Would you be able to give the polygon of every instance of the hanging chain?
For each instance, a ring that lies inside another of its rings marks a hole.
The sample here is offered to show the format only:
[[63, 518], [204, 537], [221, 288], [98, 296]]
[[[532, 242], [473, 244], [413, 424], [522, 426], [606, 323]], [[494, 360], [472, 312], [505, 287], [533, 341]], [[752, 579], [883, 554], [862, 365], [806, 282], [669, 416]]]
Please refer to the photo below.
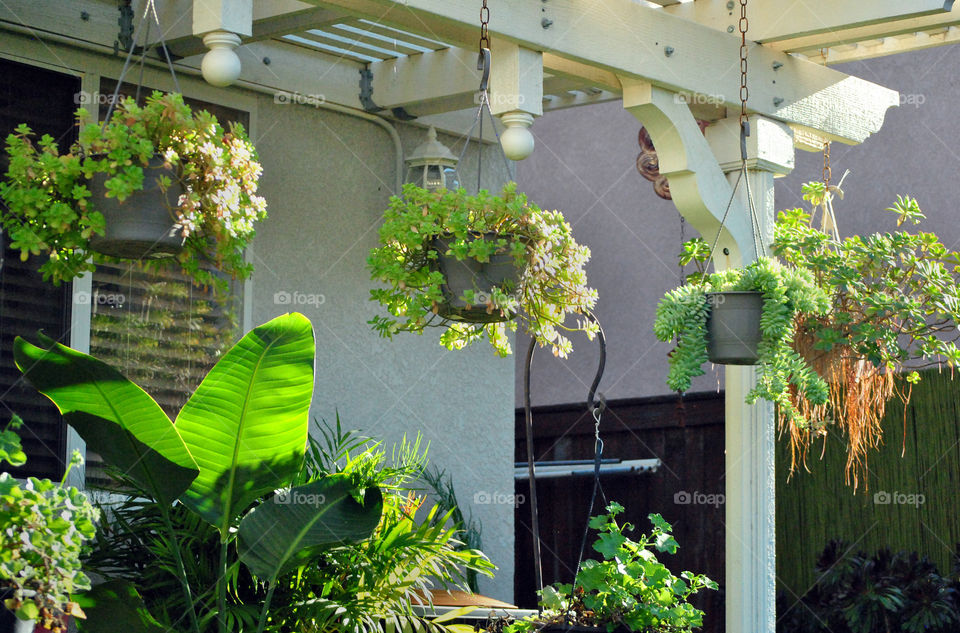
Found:
[[[685, 238], [685, 226], [686, 222], [683, 214], [679, 214], [680, 222], [680, 231], [681, 251], [686, 241]], [[681, 259], [679, 263], [681, 286], [686, 285], [685, 267]]]
[[490, 48], [489, 32], [488, 27], [490, 16], [490, 11], [486, 0], [482, 0], [482, 6], [480, 10], [480, 27], [479, 52], [481, 57], [481, 61], [478, 64], [482, 63], [483, 50]]
[[748, 71], [748, 48], [746, 36], [748, 31], [749, 25], [747, 14], [747, 0], [740, 0], [741, 12], [739, 23], [739, 31], [741, 36], [740, 59], [741, 80], [740, 91], [741, 108], [740, 119], [741, 128], [748, 124], [747, 111], [747, 103], [749, 96], [749, 91], [747, 83]]
[[826, 192], [829, 188], [832, 177], [831, 154], [830, 155], [831, 145], [830, 141], [825, 141], [823, 149], [823, 181]]

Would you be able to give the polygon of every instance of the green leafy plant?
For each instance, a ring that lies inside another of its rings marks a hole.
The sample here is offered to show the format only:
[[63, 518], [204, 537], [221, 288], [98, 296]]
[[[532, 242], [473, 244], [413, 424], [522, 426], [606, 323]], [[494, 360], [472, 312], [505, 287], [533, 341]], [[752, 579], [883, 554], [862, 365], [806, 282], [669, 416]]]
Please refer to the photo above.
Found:
[[701, 267], [691, 278], [690, 283], [667, 292], [658, 304], [653, 333], [663, 342], [677, 341], [669, 357], [669, 370], [667, 382], [671, 389], [683, 392], [690, 388], [692, 378], [704, 374], [703, 364], [707, 362], [707, 321], [710, 310], [707, 292], [753, 291], [762, 293], [761, 341], [758, 347], [758, 362], [757, 385], [747, 394], [747, 402], [752, 403], [761, 397], [780, 406], [780, 413], [799, 426], [807, 423], [792, 402], [792, 393], [802, 393], [811, 402], [826, 403], [828, 392], [827, 384], [793, 348], [797, 319], [809, 315], [825, 315], [829, 309], [829, 296], [815, 282], [813, 275], [805, 269], [784, 266], [774, 259], [764, 257], [745, 267], [709, 274], [701, 266], [709, 259], [709, 249], [699, 237], [685, 245], [681, 261], [698, 263]]
[[672, 535], [672, 526], [658, 514], [648, 515], [653, 527], [649, 535], [642, 535], [635, 542], [625, 534], [634, 528], [630, 523], [619, 524], [616, 518], [625, 508], [614, 501], [607, 506], [605, 514], [591, 518], [589, 526], [600, 533], [592, 548], [602, 556], [602, 560], [587, 560], [582, 564], [573, 584], [547, 586], [541, 593], [541, 615], [514, 622], [505, 629], [507, 633], [521, 633], [537, 631], [549, 625], [598, 627], [610, 632], [619, 629], [647, 633], [681, 633], [702, 626], [704, 613], [689, 603], [689, 598], [703, 589], [717, 589], [717, 584], [705, 576], [684, 572], [677, 578], [657, 558], [656, 552], [673, 554], [680, 547]]
[[[227, 561], [232, 550], [248, 571], [267, 587], [260, 605], [256, 631], [263, 633], [269, 623], [271, 602], [281, 576], [318, 557], [330, 547], [368, 538], [380, 522], [383, 498], [378, 488], [362, 488], [344, 474], [333, 474], [294, 486], [302, 470], [308, 432], [308, 415], [314, 382], [315, 342], [311, 323], [301, 314], [287, 314], [251, 330], [220, 359], [180, 411], [174, 424], [147, 393], [106, 364], [42, 336], [43, 349], [17, 338], [14, 351], [17, 365], [31, 384], [52, 400], [89, 446], [139, 488], [165, 527], [158, 537], [170, 548], [191, 631], [202, 633], [204, 623], [215, 621], [220, 633], [228, 631], [227, 588], [232, 571]], [[205, 613], [186, 569], [180, 535], [172, 523], [171, 504], [176, 501], [214, 529], [218, 544], [215, 611]], [[109, 594], [86, 610], [92, 615], [84, 630], [95, 631], [112, 626]], [[281, 488], [287, 502], [265, 501]], [[121, 586], [110, 595], [130, 597]], [[154, 622], [144, 621], [143, 630], [149, 630]]]
[[[416, 591], [428, 591], [432, 584], [461, 586], [464, 571], [472, 570], [489, 575], [492, 566], [480, 552], [460, 552], [456, 540], [457, 533], [442, 525], [447, 519], [434, 509], [425, 519], [417, 519], [413, 507], [420, 500], [409, 496], [426, 463], [426, 450], [419, 439], [400, 442], [389, 451], [381, 444], [351, 431], [343, 432], [338, 419], [335, 427], [318, 425], [320, 439], [311, 436], [301, 472], [294, 480], [295, 487], [333, 476], [345, 478], [358, 488], [382, 490], [384, 511], [370, 540], [334, 546], [320, 556], [279, 575], [267, 631], [383, 631], [390, 623], [408, 625], [403, 630], [456, 631], [452, 625], [415, 615], [411, 606]], [[175, 627], [188, 606], [178, 588], [175, 558], [156, 504], [144, 502], [143, 491], [133, 488], [111, 510], [87, 565], [98, 573], [139, 583], [146, 609], [164, 627]], [[219, 539], [216, 529], [179, 504], [171, 510], [171, 522], [177, 533], [191, 586], [204, 588], [217, 586]], [[235, 548], [228, 553], [226, 620], [231, 631], [256, 627], [258, 605], [264, 600], [264, 589], [238, 560]], [[204, 605], [200, 612], [216, 612], [216, 592], [204, 590], [193, 598]], [[283, 489], [265, 500], [269, 504], [291, 500]], [[200, 621], [207, 630], [214, 622]]]
[[[0, 220], [13, 248], [20, 251], [22, 257], [46, 255], [48, 259], [39, 267], [45, 278], [58, 285], [94, 268], [89, 240], [104, 231], [104, 220], [86, 182], [96, 174], [105, 174], [107, 195], [121, 201], [144, 187], [144, 168], [155, 155], [161, 157], [184, 189], [175, 208], [170, 210], [186, 247], [176, 259], [183, 271], [202, 285], [224, 286], [227, 281], [205, 269], [204, 262], [211, 262], [227, 275], [240, 279], [248, 277], [253, 267], [244, 261], [243, 252], [254, 236], [254, 223], [266, 218], [265, 200], [256, 193], [261, 169], [255, 150], [241, 125], [233, 124], [225, 131], [214, 116], [205, 111], [193, 112], [180, 95], [154, 92], [142, 107], [130, 98], [120, 102], [105, 126], [90, 123], [87, 110], [78, 109], [79, 141], [63, 153], [49, 134], [36, 141], [29, 127], [22, 123], [5, 141], [9, 165], [0, 193], [5, 206], [0, 213]], [[167, 176], [159, 178], [164, 192], [173, 184]]]
[[799, 598], [780, 592], [777, 598], [777, 632], [782, 633], [869, 633], [893, 631], [900, 633], [945, 633], [956, 631], [960, 623], [960, 585], [955, 568], [953, 575], [942, 575], [930, 560], [915, 553], [902, 552], [894, 553], [884, 549], [870, 555], [864, 552], [851, 552], [851, 546], [841, 541], [830, 541], [816, 564], [818, 582]]
[[[790, 427], [794, 445], [802, 455], [812, 439], [834, 425], [848, 437], [847, 477], [856, 487], [860, 474], [866, 469], [867, 449], [880, 445], [885, 404], [895, 395], [909, 402], [909, 386], [920, 379], [916, 370], [931, 366], [956, 367], [960, 361], [960, 329], [960, 253], [945, 246], [933, 232], [912, 233], [902, 230], [840, 239], [830, 228], [830, 215], [825, 213], [821, 226], [815, 226], [813, 214], [799, 208], [779, 213], [772, 251], [791, 267], [808, 271], [830, 299], [830, 311], [798, 319], [794, 349], [810, 362], [831, 387], [828, 402], [809, 400], [801, 391], [791, 396], [793, 408], [800, 411], [807, 424]], [[887, 212], [895, 216], [897, 226], [920, 223], [925, 217], [915, 199], [901, 196]], [[804, 186], [804, 196], [816, 209], [830, 202], [821, 182]], [[897, 376], [905, 378], [907, 388], [898, 387]]]
[[[90, 588], [90, 581], [81, 569], [81, 556], [94, 535], [99, 514], [84, 494], [75, 488], [65, 486], [66, 479], [72, 467], [82, 464], [82, 457], [75, 451], [60, 482], [30, 477], [24, 485], [8, 472], [0, 473], [0, 567], [0, 588], [4, 589], [4, 605], [21, 620], [37, 620], [41, 626], [55, 632], [65, 631], [65, 616], [86, 617], [72, 595]], [[21, 466], [27, 461], [16, 432], [23, 422], [15, 415], [0, 435], [0, 463], [5, 461], [12, 466]]]
[[[392, 197], [379, 233], [379, 246], [373, 249], [367, 263], [373, 280], [387, 286], [371, 290], [371, 298], [387, 309], [392, 317], [376, 316], [369, 322], [380, 335], [389, 338], [402, 330], [421, 334], [429, 326], [445, 328], [440, 342], [449, 349], [460, 349], [486, 336], [499, 356], [511, 354], [507, 331], [516, 331], [518, 319], [541, 346], [550, 346], [554, 354], [565, 358], [573, 349], [565, 332], [581, 330], [592, 338], [598, 327], [585, 313], [597, 303], [597, 292], [588, 287], [584, 267], [590, 256], [589, 249], [577, 243], [561, 212], [540, 210], [510, 183], [499, 196], [483, 191], [472, 197], [463, 190], [433, 192], [408, 184], [404, 188], [402, 197]], [[493, 255], [509, 254], [522, 274], [515, 288], [509, 281], [494, 287], [466, 291], [462, 299], [469, 305], [484, 307], [488, 314], [503, 316], [505, 322], [469, 323], [445, 318], [439, 314], [445, 299], [443, 289], [446, 279], [437, 265], [437, 238], [450, 240], [444, 253], [462, 261], [488, 262]], [[579, 315], [575, 325], [567, 322]]]

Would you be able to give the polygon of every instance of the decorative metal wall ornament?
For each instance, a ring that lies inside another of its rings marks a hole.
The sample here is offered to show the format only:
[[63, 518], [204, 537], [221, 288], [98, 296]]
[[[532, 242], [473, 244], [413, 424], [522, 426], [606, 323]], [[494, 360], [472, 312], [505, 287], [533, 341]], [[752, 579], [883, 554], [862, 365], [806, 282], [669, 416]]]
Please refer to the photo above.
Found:
[[[667, 177], [661, 174], [659, 170], [659, 161], [657, 153], [651, 138], [645, 127], [641, 127], [638, 134], [638, 141], [641, 151], [636, 160], [636, 169], [644, 178], [653, 183], [653, 187], [656, 194], [663, 199], [672, 200]], [[710, 122], [698, 119], [697, 122], [702, 132], [709, 126]]]

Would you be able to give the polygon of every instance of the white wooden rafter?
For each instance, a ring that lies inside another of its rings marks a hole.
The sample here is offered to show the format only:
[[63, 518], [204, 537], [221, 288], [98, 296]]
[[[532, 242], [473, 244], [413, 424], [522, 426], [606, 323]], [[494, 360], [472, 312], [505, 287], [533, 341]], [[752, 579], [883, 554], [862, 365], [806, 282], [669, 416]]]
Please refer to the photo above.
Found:
[[[734, 62], [738, 56], [739, 41], [728, 34], [675, 16], [662, 9], [652, 9], [628, 0], [608, 0], [601, 4], [585, 0], [551, 0], [546, 3], [520, 2], [497, 6], [489, 27], [494, 40], [506, 39], [531, 50], [543, 52], [544, 72], [553, 72], [552, 61], [562, 59], [568, 74], [575, 65], [647, 81], [671, 90], [709, 96], [711, 100], [732, 105], [739, 95], [739, 74]], [[758, 113], [790, 123], [819, 129], [836, 141], [859, 144], [880, 127], [886, 109], [898, 103], [897, 94], [877, 85], [756, 45], [751, 49], [751, 108]], [[422, 34], [470, 50], [475, 45], [477, 35], [475, 3], [469, 0], [308, 0], [321, 6], [364, 14], [382, 24]], [[837, 103], [858, 103], [857, 107], [840, 113], [833, 106]], [[544, 29], [543, 20], [553, 21]]]

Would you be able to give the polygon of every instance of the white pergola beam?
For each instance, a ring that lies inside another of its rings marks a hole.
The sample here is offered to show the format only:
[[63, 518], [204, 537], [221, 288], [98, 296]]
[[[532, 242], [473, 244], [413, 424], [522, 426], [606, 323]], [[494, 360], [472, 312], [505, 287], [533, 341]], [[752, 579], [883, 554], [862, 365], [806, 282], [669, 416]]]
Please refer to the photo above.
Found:
[[[511, 2], [493, 7], [489, 30], [495, 41], [501, 37], [525, 48], [551, 54], [608, 72], [646, 81], [674, 91], [706, 95], [728, 105], [736, 104], [739, 92], [739, 41], [730, 35], [678, 17], [662, 9], [651, 9], [630, 0], [607, 0], [601, 4], [589, 0], [551, 0], [547, 3]], [[781, 121], [815, 128], [842, 142], [859, 143], [878, 130], [887, 109], [900, 101], [894, 91], [757, 45], [751, 49], [751, 110]], [[319, 5], [362, 13], [379, 22], [468, 48], [475, 46], [477, 34], [476, 5], [472, 0], [309, 0]], [[839, 102], [856, 107], [836, 107]], [[546, 59], [545, 70], [551, 70]]]
[[803, 52], [842, 45], [855, 43], [920, 32], [928, 32], [960, 25], [960, 4], [956, 4], [950, 12], [936, 14], [905, 20], [900, 20], [860, 27], [838, 30], [812, 35], [788, 39], [767, 44], [771, 48], [788, 52]]
[[[753, 2], [748, 5], [749, 29], [748, 37], [752, 40], [763, 43], [775, 42], [803, 36], [816, 36], [858, 27], [881, 26], [892, 21], [914, 19], [929, 15], [932, 19], [951, 11], [954, 0], [805, 0], [801, 2]], [[664, 10], [675, 16], [694, 21], [715, 30], [726, 32], [732, 25], [736, 30], [740, 15], [739, 1], [732, 10], [727, 8], [727, 0], [699, 0], [670, 6]]]
[[[287, 34], [325, 26], [340, 21], [345, 17], [345, 13], [321, 8], [296, 0], [255, 0], [252, 7], [252, 26], [248, 34], [243, 35], [243, 44], [265, 40]], [[172, 0], [158, 5], [158, 13], [163, 31], [163, 38], [170, 51], [181, 58], [203, 53], [207, 50], [195, 32], [197, 27], [193, 15], [199, 5], [195, 5], [193, 0]], [[160, 38], [153, 34], [150, 42], [154, 45], [160, 43]]]

